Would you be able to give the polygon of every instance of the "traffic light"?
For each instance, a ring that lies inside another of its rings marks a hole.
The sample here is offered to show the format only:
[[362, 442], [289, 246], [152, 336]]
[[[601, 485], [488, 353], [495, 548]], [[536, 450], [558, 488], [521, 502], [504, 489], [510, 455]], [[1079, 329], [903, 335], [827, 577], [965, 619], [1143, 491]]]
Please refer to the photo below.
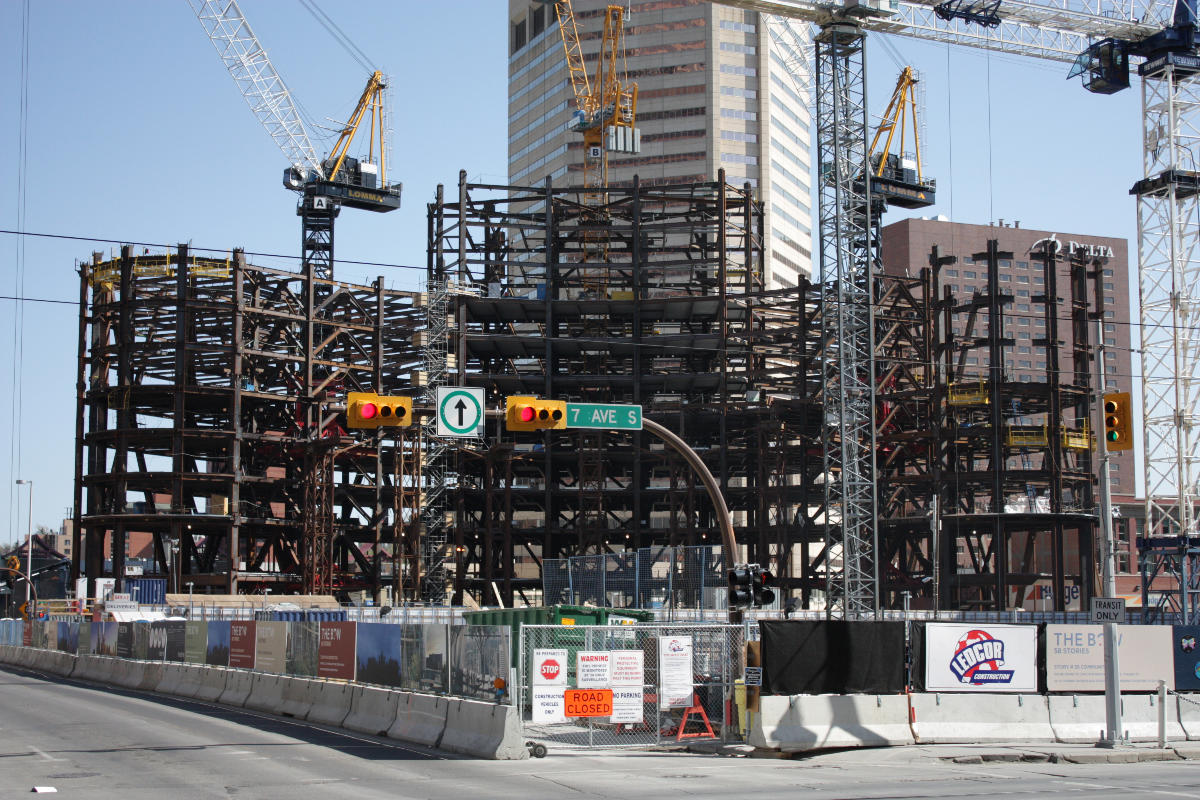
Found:
[[728, 590], [728, 607], [733, 608], [744, 608], [750, 605], [753, 600], [752, 584], [753, 576], [750, 565], [736, 565], [727, 572]]
[[1104, 408], [1105, 444], [1107, 451], [1122, 451], [1131, 449], [1133, 445], [1133, 439], [1131, 401], [1131, 396], [1129, 392], [1106, 393], [1103, 397]]
[[351, 429], [371, 429], [385, 427], [408, 427], [413, 423], [412, 398], [405, 396], [382, 396], [373, 393], [349, 392], [347, 396], [347, 426]]
[[506, 399], [506, 428], [510, 431], [531, 431], [549, 429], [566, 429], [566, 401], [546, 400], [530, 396], [511, 396]]
[[751, 583], [752, 603], [754, 607], [761, 607], [772, 604], [775, 599], [775, 593], [769, 587], [773, 580], [773, 575], [767, 570], [752, 564], [751, 571], [752, 579]]
[[19, 557], [14, 554], [10, 554], [6, 559], [6, 567], [11, 570], [19, 572], [21, 568], [21, 563]]

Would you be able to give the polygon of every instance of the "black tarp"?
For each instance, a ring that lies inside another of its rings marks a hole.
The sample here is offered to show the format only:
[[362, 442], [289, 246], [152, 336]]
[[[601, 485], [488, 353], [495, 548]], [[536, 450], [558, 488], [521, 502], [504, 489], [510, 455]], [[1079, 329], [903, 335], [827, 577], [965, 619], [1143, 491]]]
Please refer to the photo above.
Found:
[[803, 694], [898, 693], [905, 691], [905, 639], [903, 622], [872, 622], [759, 620], [763, 665], [763, 693], [779, 695]]

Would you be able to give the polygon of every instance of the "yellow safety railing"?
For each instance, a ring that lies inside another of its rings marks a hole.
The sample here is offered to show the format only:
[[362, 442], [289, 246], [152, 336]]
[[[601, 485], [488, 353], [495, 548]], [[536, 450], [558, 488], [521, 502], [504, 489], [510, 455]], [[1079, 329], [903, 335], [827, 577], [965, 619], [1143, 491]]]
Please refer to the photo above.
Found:
[[951, 406], [984, 405], [990, 403], [987, 381], [982, 381], [949, 385], [948, 401]]
[[1078, 431], [1066, 430], [1062, 432], [1062, 443], [1064, 448], [1079, 450], [1090, 450], [1092, 447], [1092, 437], [1088, 422], [1085, 420], [1082, 430]]
[[1006, 433], [1006, 440], [1008, 445], [1014, 447], [1042, 447], [1047, 446], [1049, 440], [1047, 426], [1010, 426]]

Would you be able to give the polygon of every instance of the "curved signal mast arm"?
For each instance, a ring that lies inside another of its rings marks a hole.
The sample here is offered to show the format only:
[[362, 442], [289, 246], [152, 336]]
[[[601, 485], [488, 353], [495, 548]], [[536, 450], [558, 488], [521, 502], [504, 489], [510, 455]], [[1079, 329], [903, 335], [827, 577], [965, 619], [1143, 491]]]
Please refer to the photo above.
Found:
[[291, 164], [306, 166], [320, 176], [321, 164], [289, 91], [244, 17], [235, 0], [187, 0], [253, 113]]

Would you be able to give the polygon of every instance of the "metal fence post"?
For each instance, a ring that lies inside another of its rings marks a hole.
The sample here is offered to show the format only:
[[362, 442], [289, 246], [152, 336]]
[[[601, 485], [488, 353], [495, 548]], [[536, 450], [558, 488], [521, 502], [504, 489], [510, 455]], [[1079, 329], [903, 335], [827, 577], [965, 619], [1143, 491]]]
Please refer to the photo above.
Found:
[[1167, 694], [1166, 685], [1164, 680], [1158, 680], [1158, 707], [1157, 711], [1158, 733], [1158, 747], [1165, 750], [1167, 741], [1166, 734], [1166, 702]]

